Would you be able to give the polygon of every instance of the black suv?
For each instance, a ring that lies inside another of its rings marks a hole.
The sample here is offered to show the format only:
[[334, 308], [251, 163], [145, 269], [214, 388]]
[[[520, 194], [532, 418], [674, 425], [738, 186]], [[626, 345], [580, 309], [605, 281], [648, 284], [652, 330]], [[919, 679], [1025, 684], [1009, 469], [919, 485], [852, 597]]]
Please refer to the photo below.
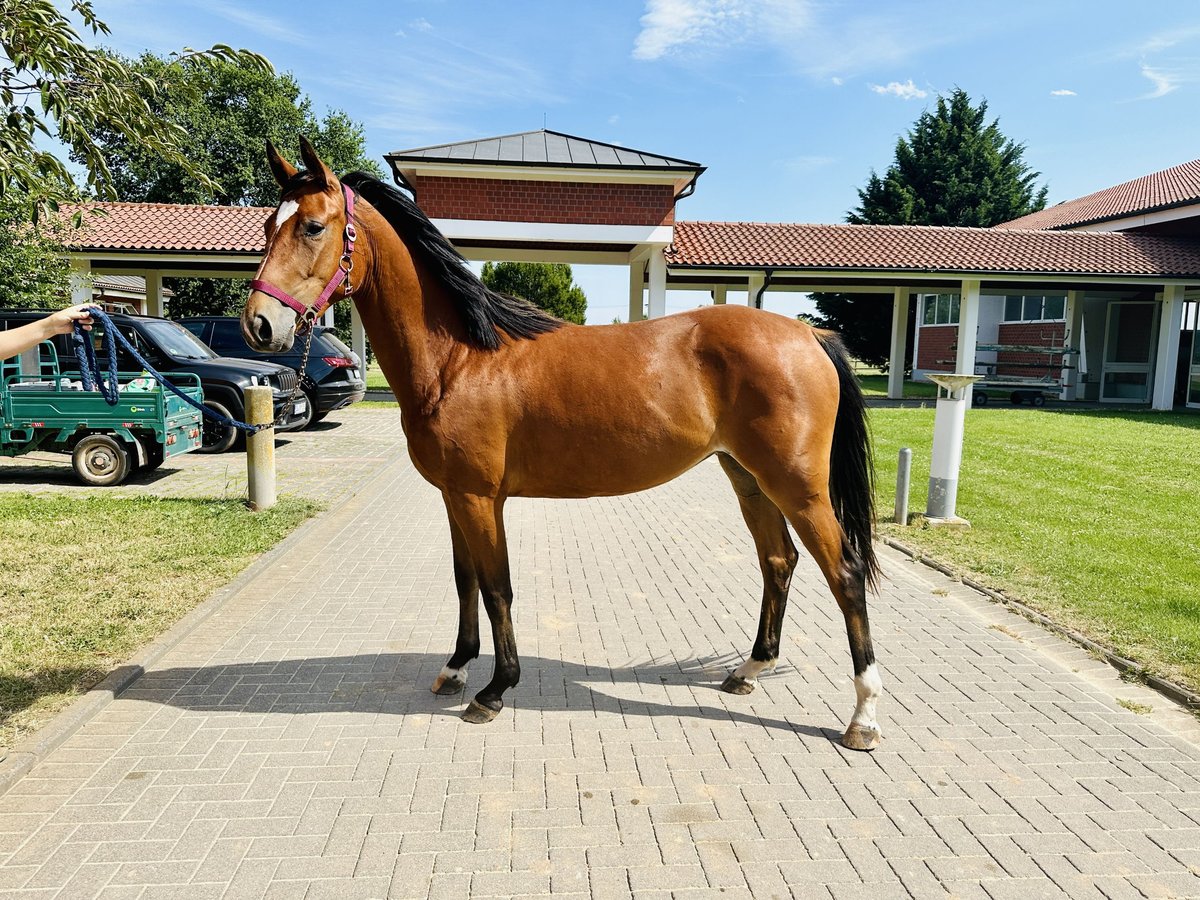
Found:
[[[301, 386], [308, 401], [309, 415], [299, 429], [322, 419], [330, 412], [362, 400], [365, 393], [364, 372], [359, 358], [328, 326], [316, 325], [306, 370], [301, 379]], [[232, 357], [267, 360], [299, 370], [304, 338], [298, 337], [290, 351], [279, 353], [261, 353], [250, 348], [245, 342], [239, 319], [235, 317], [204, 316], [181, 318], [179, 322], [215, 350]]]
[[[262, 360], [221, 357], [176, 322], [156, 317], [111, 313], [110, 318], [125, 337], [157, 371], [169, 375], [174, 372], [187, 372], [197, 375], [202, 383], [205, 405], [231, 418], [244, 420], [243, 390], [252, 385], [269, 385], [273, 390], [277, 421], [296, 384], [296, 374], [293, 369]], [[221, 452], [233, 446], [238, 436], [237, 430], [205, 417], [201, 452]], [[79, 372], [70, 334], [53, 337], [61, 369], [65, 373]], [[45, 316], [46, 310], [0, 310], [0, 329], [14, 328]], [[302, 427], [308, 420], [307, 401], [303, 394], [298, 394], [280, 426], [281, 431]], [[141, 366], [119, 343], [117, 348], [119, 372], [140, 371]], [[102, 325], [96, 322], [91, 333], [103, 369]]]

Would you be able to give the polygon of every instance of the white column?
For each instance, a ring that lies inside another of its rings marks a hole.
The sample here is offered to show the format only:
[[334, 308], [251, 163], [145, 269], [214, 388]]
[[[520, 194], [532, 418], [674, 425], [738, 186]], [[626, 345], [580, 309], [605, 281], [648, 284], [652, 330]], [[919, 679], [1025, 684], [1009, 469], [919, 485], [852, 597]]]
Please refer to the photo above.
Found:
[[1066, 295], [1065, 319], [1066, 323], [1064, 345], [1077, 352], [1064, 358], [1064, 363], [1069, 367], [1062, 369], [1061, 378], [1063, 386], [1060, 399], [1070, 401], [1078, 399], [1081, 375], [1082, 353], [1082, 331], [1084, 300], [1083, 291], [1069, 290]]
[[331, 328], [335, 326], [335, 308], [332, 304], [321, 317], [321, 324]]
[[1174, 405], [1174, 393], [1183, 311], [1183, 286], [1178, 284], [1164, 285], [1161, 314], [1159, 320], [1159, 334], [1155, 367], [1151, 409], [1156, 410], [1171, 410]]
[[961, 287], [956, 366], [956, 374], [973, 374], [975, 370], [975, 361], [980, 303], [980, 282], [976, 280], [963, 280]]
[[70, 270], [69, 279], [72, 305], [78, 305], [90, 302], [93, 298], [93, 286], [91, 278], [90, 261], [85, 259], [77, 259], [73, 258], [70, 262]]
[[749, 274], [748, 284], [747, 305], [752, 308], [756, 308], [756, 300], [760, 291], [763, 287], [765, 278], [763, 273], [758, 272]]
[[725, 305], [727, 301], [727, 286], [723, 284], [714, 286], [713, 292], [713, 303], [716, 305]]
[[662, 245], [655, 245], [651, 251], [649, 258], [649, 285], [648, 318], [658, 318], [666, 315], [666, 265]]
[[359, 357], [364, 374], [368, 364], [367, 355], [367, 344], [365, 328], [357, 307], [351, 304], [352, 319], [351, 326], [352, 349]]
[[644, 305], [644, 287], [646, 263], [644, 258], [630, 261], [629, 270], [629, 307], [628, 318], [629, 322], [639, 321], [645, 318]]
[[145, 314], [151, 316], [162, 317], [164, 313], [163, 289], [161, 272], [157, 270], [151, 270], [144, 273], [145, 287]]
[[903, 399], [905, 368], [904, 364], [907, 341], [907, 329], [910, 298], [910, 289], [898, 287], [894, 289], [893, 311], [888, 383], [888, 398], [893, 399]]

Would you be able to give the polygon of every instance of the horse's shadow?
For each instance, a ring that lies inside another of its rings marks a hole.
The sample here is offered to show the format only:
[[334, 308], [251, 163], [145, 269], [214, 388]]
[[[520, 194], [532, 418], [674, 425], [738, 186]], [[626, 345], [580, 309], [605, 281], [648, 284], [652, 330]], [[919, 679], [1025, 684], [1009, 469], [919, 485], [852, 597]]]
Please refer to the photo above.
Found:
[[[332, 712], [456, 716], [475, 691], [490, 678], [491, 659], [486, 657], [472, 663], [471, 681], [465, 694], [445, 696], [432, 693], [429, 688], [446, 657], [427, 653], [384, 652], [347, 656], [318, 657], [163, 669], [141, 673], [119, 696], [123, 699], [154, 702], [188, 710], [229, 713], [311, 714]], [[718, 657], [638, 664], [631, 667], [596, 666], [523, 655], [521, 685], [507, 693], [506, 702], [513, 708], [539, 710], [585, 710], [629, 716], [694, 718], [745, 724], [838, 742], [840, 731], [740, 711], [730, 707], [752, 699], [719, 693], [717, 687], [732, 660]], [[690, 701], [675, 703], [663, 699], [664, 686], [692, 686]], [[702, 703], [697, 691], [711, 691], [714, 703]], [[783, 666], [766, 680], [783, 676], [788, 667]], [[639, 684], [649, 689], [632, 692], [626, 687]], [[617, 690], [612, 695], [601, 688], [610, 684]]]

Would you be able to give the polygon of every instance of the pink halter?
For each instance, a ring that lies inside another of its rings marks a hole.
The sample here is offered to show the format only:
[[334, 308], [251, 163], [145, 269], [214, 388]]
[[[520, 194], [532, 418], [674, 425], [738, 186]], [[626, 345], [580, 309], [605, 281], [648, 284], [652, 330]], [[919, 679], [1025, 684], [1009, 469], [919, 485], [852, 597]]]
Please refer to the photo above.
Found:
[[344, 250], [336, 271], [312, 306], [307, 306], [281, 289], [267, 282], [256, 279], [251, 281], [251, 289], [267, 294], [298, 313], [297, 332], [309, 329], [313, 323], [331, 305], [330, 298], [339, 285], [343, 287], [344, 297], [349, 298], [352, 293], [350, 275], [353, 269], [352, 255], [356, 238], [356, 231], [353, 221], [354, 193], [345, 184], [341, 185], [345, 203], [345, 213]]

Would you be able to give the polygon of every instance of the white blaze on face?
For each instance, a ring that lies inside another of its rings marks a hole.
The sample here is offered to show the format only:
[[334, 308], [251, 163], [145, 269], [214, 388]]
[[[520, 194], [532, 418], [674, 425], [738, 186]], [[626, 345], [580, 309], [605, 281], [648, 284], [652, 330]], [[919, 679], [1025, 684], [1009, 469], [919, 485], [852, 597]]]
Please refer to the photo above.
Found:
[[298, 202], [294, 200], [286, 200], [280, 204], [278, 208], [275, 223], [276, 229], [279, 229], [289, 218], [295, 214], [298, 209]]

